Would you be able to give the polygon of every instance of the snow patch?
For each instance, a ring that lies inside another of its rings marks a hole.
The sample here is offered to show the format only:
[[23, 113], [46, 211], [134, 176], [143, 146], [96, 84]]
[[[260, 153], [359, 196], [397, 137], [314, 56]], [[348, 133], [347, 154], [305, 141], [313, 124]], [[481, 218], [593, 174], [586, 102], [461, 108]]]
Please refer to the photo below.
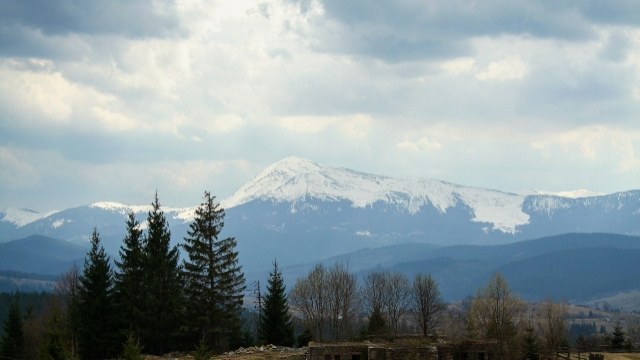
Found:
[[579, 189], [577, 190], [572, 190], [566, 191], [554, 192], [535, 190], [534, 189], [533, 194], [540, 195], [547, 195], [560, 197], [574, 199], [593, 197], [599, 196], [606, 195], [605, 193], [597, 192], [585, 189]]
[[[136, 214], [147, 213], [152, 210], [152, 205], [127, 205], [115, 202], [110, 202], [104, 201], [102, 202], [97, 202], [88, 206], [91, 208], [96, 208], [114, 212], [124, 215], [126, 215], [131, 211]], [[167, 217], [171, 216], [175, 219], [181, 220], [184, 222], [191, 222], [195, 217], [195, 213], [196, 207], [182, 208], [160, 207]]]
[[18, 227], [21, 227], [46, 217], [56, 212], [56, 211], [49, 212], [45, 213], [39, 213], [33, 210], [27, 209], [23, 209], [9, 208], [2, 211], [5, 214], [1, 221], [12, 223]]
[[66, 223], [70, 223], [71, 221], [72, 220], [64, 219], [59, 219], [53, 222], [52, 222], [51, 226], [53, 229], [57, 229], [61, 227]]

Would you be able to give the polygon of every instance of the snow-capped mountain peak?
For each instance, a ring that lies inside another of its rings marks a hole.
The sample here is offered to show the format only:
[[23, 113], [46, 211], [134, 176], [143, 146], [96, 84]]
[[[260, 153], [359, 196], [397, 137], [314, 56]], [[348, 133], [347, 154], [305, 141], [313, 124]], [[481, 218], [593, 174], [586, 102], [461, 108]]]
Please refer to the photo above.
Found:
[[418, 179], [398, 178], [368, 174], [347, 169], [322, 166], [305, 159], [290, 157], [275, 163], [264, 170], [251, 181], [242, 187], [222, 204], [227, 209], [256, 200], [293, 203], [310, 198], [326, 201], [336, 201], [345, 200], [351, 202], [353, 207], [360, 208], [372, 205], [378, 202], [389, 204], [405, 209], [412, 214], [418, 213], [423, 206], [430, 204], [442, 213], [446, 213], [448, 209], [461, 203], [470, 207], [474, 214], [473, 221], [493, 223], [493, 228], [505, 232], [515, 232], [516, 226], [528, 223], [529, 216], [521, 210], [525, 196], [484, 189], [465, 187], [437, 180], [422, 178]]

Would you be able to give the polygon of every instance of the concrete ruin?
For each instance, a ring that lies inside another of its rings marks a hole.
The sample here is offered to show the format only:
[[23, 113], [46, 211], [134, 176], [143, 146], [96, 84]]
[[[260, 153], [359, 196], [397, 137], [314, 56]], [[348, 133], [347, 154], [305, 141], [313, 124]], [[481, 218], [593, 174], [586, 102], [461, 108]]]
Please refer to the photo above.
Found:
[[492, 360], [493, 356], [495, 343], [466, 341], [454, 343], [442, 343], [432, 344], [425, 341], [414, 341], [372, 342], [368, 341], [362, 342], [351, 342], [323, 343], [313, 342], [309, 343], [308, 360]]

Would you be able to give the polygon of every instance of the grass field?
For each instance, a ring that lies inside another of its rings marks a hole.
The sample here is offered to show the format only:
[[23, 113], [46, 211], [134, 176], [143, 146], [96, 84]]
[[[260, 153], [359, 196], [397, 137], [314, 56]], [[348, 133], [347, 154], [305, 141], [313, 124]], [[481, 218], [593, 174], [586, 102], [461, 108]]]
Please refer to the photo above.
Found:
[[[640, 353], [604, 353], [605, 357], [604, 360], [640, 360]], [[574, 360], [588, 360], [588, 354], [582, 353], [579, 358], [577, 354], [572, 354], [570, 358], [565, 357], [561, 357], [561, 359]]]

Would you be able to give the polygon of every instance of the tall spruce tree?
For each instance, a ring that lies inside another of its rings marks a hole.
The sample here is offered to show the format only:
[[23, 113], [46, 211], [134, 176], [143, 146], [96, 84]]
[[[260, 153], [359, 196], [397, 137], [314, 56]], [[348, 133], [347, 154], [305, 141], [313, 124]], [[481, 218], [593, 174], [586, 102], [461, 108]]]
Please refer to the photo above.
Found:
[[118, 270], [115, 274], [115, 288], [117, 315], [119, 319], [119, 326], [123, 332], [121, 337], [133, 333], [140, 337], [140, 332], [143, 321], [144, 307], [144, 290], [143, 285], [145, 276], [143, 266], [144, 261], [142, 247], [142, 232], [133, 212], [129, 212], [126, 224], [127, 234], [124, 239], [119, 251], [120, 261], [116, 261], [116, 265]]
[[244, 288], [244, 276], [238, 263], [238, 254], [236, 250], [236, 240], [231, 237], [220, 239], [219, 237], [224, 224], [224, 211], [209, 192], [205, 192], [203, 203], [196, 209], [194, 221], [191, 225], [183, 246], [189, 258], [184, 261], [185, 292], [188, 305], [188, 309], [186, 322], [192, 345], [196, 344], [198, 340], [204, 338], [209, 348], [220, 351], [234, 345], [240, 340], [240, 333], [242, 302]]
[[7, 318], [5, 320], [3, 328], [4, 330], [4, 334], [0, 340], [0, 358], [15, 359], [23, 358], [24, 354], [24, 342], [25, 344], [22, 316], [20, 308], [20, 298], [19, 293], [15, 292], [13, 301], [10, 306]]
[[156, 193], [152, 208], [147, 217], [148, 228], [143, 245], [144, 296], [145, 296], [143, 317], [144, 321], [141, 336], [145, 351], [154, 354], [163, 354], [175, 347], [177, 334], [180, 323], [182, 308], [182, 293], [181, 272], [178, 261], [179, 256], [178, 247], [170, 245], [171, 236], [165, 216], [162, 210]]
[[294, 343], [292, 319], [289, 309], [284, 282], [276, 261], [274, 261], [274, 266], [269, 278], [267, 286], [267, 292], [264, 298], [263, 307], [261, 314], [259, 326], [259, 338], [263, 343], [285, 346], [292, 346]]
[[103, 359], [116, 354], [118, 349], [113, 336], [115, 329], [113, 318], [113, 275], [109, 262], [109, 258], [100, 242], [100, 237], [95, 227], [91, 239], [91, 248], [85, 259], [83, 272], [80, 278], [79, 301], [78, 308], [80, 321], [78, 331], [80, 356], [84, 359]]

